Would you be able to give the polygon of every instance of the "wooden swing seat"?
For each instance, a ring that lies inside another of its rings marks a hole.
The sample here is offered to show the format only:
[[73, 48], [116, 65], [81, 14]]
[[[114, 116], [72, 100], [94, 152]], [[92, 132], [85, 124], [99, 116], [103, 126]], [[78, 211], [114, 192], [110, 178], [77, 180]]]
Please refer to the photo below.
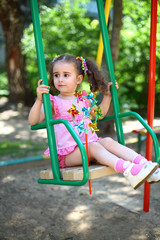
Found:
[[[81, 166], [77, 167], [72, 167], [68, 168], [60, 169], [61, 177], [63, 180], [74, 181], [82, 180], [83, 178], [83, 167]], [[111, 168], [106, 166], [95, 164], [90, 166], [89, 167], [89, 179], [95, 179], [103, 177], [117, 173], [116, 171], [115, 171]], [[42, 170], [40, 173], [40, 179], [46, 180], [50, 179], [54, 179], [53, 176], [52, 170], [50, 169], [45, 169], [47, 170]]]
[[[51, 163], [54, 163], [54, 152], [56, 152], [56, 148], [54, 130], [53, 126], [57, 124], [64, 124], [65, 126], [71, 134], [80, 149], [84, 166], [85, 167], [68, 168], [60, 170], [62, 177], [64, 181], [60, 181], [59, 176], [58, 168], [58, 164], [54, 164], [54, 169], [55, 179], [52, 181], [48, 181], [53, 179], [52, 170], [45, 170], [40, 172], [40, 179], [39, 183], [78, 186], [84, 185], [88, 179], [88, 173], [86, 155], [82, 153], [84, 153], [84, 147], [82, 143], [72, 127], [67, 120], [63, 119], [57, 119], [53, 120], [50, 101], [49, 94], [44, 94], [43, 98], [45, 117], [46, 122], [35, 125], [30, 128], [33, 130], [35, 130], [47, 128], [47, 131], [49, 146], [52, 150], [51, 155]], [[115, 122], [117, 133], [117, 139], [119, 143], [125, 145], [124, 136], [121, 118], [126, 117], [136, 117], [147, 130], [150, 134], [153, 140], [155, 153], [155, 160], [159, 163], [159, 146], [158, 141], [154, 132], [146, 122], [142, 119], [140, 115], [134, 112], [127, 112], [121, 113], [120, 110], [117, 92], [115, 85], [114, 67], [113, 66], [109, 40], [104, 11], [103, 1], [97, 0], [97, 5], [101, 31], [102, 31], [102, 37], [104, 40], [104, 52], [108, 71], [108, 75], [110, 80], [113, 84], [111, 87], [111, 91], [114, 115], [108, 116], [102, 120], [115, 120]], [[36, 48], [38, 59], [38, 63], [40, 75], [40, 79], [43, 79], [43, 84], [48, 85], [46, 70], [45, 58], [43, 50], [43, 45], [42, 40], [40, 23], [39, 16], [38, 4], [36, 0], [30, 0], [31, 8], [35, 38]], [[95, 179], [101, 177], [110, 175], [116, 173], [114, 170], [108, 167], [99, 165], [89, 166], [89, 179]], [[84, 179], [83, 176], [83, 169], [84, 171]]]

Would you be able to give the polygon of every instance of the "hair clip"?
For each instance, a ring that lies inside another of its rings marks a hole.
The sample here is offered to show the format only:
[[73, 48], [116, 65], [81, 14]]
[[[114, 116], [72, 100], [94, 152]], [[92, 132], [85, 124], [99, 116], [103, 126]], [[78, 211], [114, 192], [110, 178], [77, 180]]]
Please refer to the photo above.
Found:
[[52, 63], [54, 63], [56, 59], [60, 57], [62, 55], [58, 55], [54, 57], [52, 61]]
[[78, 58], [81, 62], [82, 67], [81, 65], [81, 67], [85, 74], [86, 76], [87, 74], [88, 68], [87, 67], [85, 59], [81, 56], [82, 57], [77, 56], [79, 57], [76, 57], [76, 61]]

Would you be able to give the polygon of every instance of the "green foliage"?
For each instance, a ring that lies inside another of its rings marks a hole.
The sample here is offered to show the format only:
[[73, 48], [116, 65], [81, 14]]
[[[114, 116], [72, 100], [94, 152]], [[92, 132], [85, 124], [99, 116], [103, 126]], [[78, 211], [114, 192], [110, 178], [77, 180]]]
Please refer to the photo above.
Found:
[[[97, 51], [99, 39], [99, 29], [97, 20], [92, 20], [86, 16], [86, 11], [84, 7], [86, 2], [85, 0], [82, 1], [78, 0], [71, 3], [68, 1], [64, 1], [63, 4], [58, 4], [52, 9], [45, 6], [41, 7], [40, 15], [41, 27], [44, 49], [46, 64], [48, 67], [49, 62], [53, 59], [55, 55], [64, 54], [68, 53], [76, 56], [80, 56], [89, 57], [95, 59]], [[33, 32], [33, 28], [32, 23], [25, 31], [22, 43], [23, 45], [23, 51], [27, 58], [27, 66], [28, 76], [31, 82], [32, 87], [34, 90], [36, 85], [37, 87], [38, 73], [36, 54], [34, 40]]]
[[37, 143], [30, 141], [16, 141], [12, 142], [5, 140], [7, 141], [4, 141], [0, 142], [0, 156], [2, 157], [9, 154], [10, 158], [15, 157], [24, 157], [29, 153], [27, 152], [34, 154], [38, 152], [36, 151], [42, 151], [43, 147], [44, 149], [43, 143], [41, 143], [37, 142]]
[[[121, 38], [120, 47], [119, 58], [116, 65], [116, 69], [115, 76], [119, 83], [120, 87], [119, 92], [121, 96], [120, 101], [122, 106], [127, 108], [131, 108], [137, 111], [146, 112], [147, 105], [148, 85], [149, 61], [150, 35], [150, 12], [151, 10], [150, 1], [140, 1], [136, 0], [132, 1], [123, 0], [123, 26], [121, 32]], [[158, 82], [158, 72], [160, 72], [160, 65], [158, 64], [160, 55], [160, 42], [157, 41], [157, 69], [156, 82]], [[160, 106], [160, 97], [156, 97], [156, 106]], [[156, 96], [160, 88], [160, 84], [156, 83]], [[160, 23], [157, 24], [157, 30], [160, 26]]]
[[9, 92], [8, 91], [8, 84], [7, 73], [6, 72], [2, 72], [1, 74], [0, 72], [0, 96], [7, 96]]
[[[123, 25], [121, 31], [121, 35], [119, 57], [116, 63], [115, 77], [118, 82], [120, 87], [118, 91], [120, 98], [120, 105], [127, 110], [134, 110], [146, 113], [147, 104], [148, 86], [150, 34], [150, 19], [151, 5], [150, 0], [135, 0], [131, 1], [123, 0]], [[68, 1], [63, 1], [63, 4], [58, 4], [52, 9], [45, 6], [41, 6], [40, 16], [43, 40], [46, 63], [46, 66], [53, 59], [55, 55], [68, 53], [75, 55], [80, 55], [94, 59], [96, 57], [99, 39], [99, 32], [98, 21], [89, 19], [86, 15], [85, 4], [87, 1], [76, 0], [71, 3]], [[27, 58], [27, 72], [33, 89], [37, 87], [38, 71], [32, 24], [25, 31], [23, 41], [23, 50]], [[160, 40], [160, 32], [157, 31], [157, 51], [156, 94], [156, 101], [155, 99], [156, 112], [159, 112], [160, 107], [160, 84], [159, 80], [160, 70]], [[160, 28], [160, 12], [158, 12], [157, 30]]]

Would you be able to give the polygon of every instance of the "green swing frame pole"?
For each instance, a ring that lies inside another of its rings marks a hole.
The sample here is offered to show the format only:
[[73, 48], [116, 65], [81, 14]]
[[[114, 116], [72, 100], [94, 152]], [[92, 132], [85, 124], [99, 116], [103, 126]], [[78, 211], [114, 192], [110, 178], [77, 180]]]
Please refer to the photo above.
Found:
[[[68, 185], [75, 186], [80, 186], [86, 184], [89, 178], [89, 171], [88, 167], [87, 156], [84, 145], [82, 143], [78, 136], [75, 132], [71, 126], [67, 121], [62, 119], [54, 120], [53, 121], [50, 99], [49, 94], [43, 94], [43, 101], [45, 117], [45, 122], [32, 126], [31, 127], [32, 130], [42, 129], [43, 128], [47, 128], [48, 143], [50, 152], [51, 164], [52, 171], [53, 173], [54, 179], [48, 180], [38, 179], [39, 184], [40, 183], [47, 184]], [[80, 150], [83, 166], [83, 179], [79, 181], [65, 181], [61, 179], [59, 165], [57, 152], [55, 135], [53, 126], [56, 124], [60, 124], [60, 123], [65, 125], [77, 144]], [[41, 79], [43, 79], [42, 84], [48, 85], [47, 74], [43, 47], [41, 30], [39, 16], [38, 5], [37, 0], [30, 0], [30, 2], [32, 17], [36, 49], [38, 62], [39, 74]]]
[[104, 7], [103, 4], [103, 0], [97, 0], [97, 4], [98, 12], [99, 17], [100, 25], [102, 36], [103, 41], [105, 58], [109, 76], [109, 79], [112, 81], [113, 85], [112, 87], [111, 85], [111, 91], [113, 107], [114, 112], [114, 116], [116, 127], [117, 136], [118, 142], [124, 145], [125, 144], [124, 140], [124, 136], [123, 131], [121, 118], [120, 120], [119, 116], [120, 110], [117, 92], [117, 90], [115, 86], [115, 80], [114, 69], [112, 59], [108, 34], [105, 17]]
[[157, 138], [154, 132], [146, 122], [142, 119], [140, 115], [135, 112], [132, 112], [120, 113], [120, 109], [119, 104], [117, 90], [115, 86], [115, 78], [113, 65], [111, 53], [109, 40], [104, 11], [103, 0], [96, 0], [97, 2], [98, 12], [99, 16], [100, 26], [102, 34], [104, 49], [105, 58], [108, 71], [109, 77], [113, 84], [111, 87], [112, 101], [113, 105], [114, 115], [106, 117], [105, 117], [104, 121], [105, 120], [115, 119], [116, 129], [118, 141], [119, 142], [124, 145], [125, 144], [124, 140], [124, 136], [121, 118], [125, 117], [134, 116], [147, 130], [151, 136], [153, 141], [155, 154], [155, 160], [156, 162], [160, 162], [159, 146]]
[[[70, 124], [66, 120], [62, 119], [53, 120], [50, 101], [49, 94], [43, 94], [43, 100], [45, 116], [46, 122], [31, 126], [31, 129], [34, 130], [45, 128], [47, 128], [48, 141], [50, 152], [52, 172], [53, 172], [54, 178], [53, 180], [45, 180], [39, 179], [38, 182], [45, 184], [53, 184], [64, 185], [79, 186], [83, 185], [89, 180], [89, 175], [87, 159], [85, 148], [78, 136], [73, 129]], [[60, 173], [57, 153], [54, 129], [54, 124], [64, 124], [76, 142], [80, 150], [82, 158], [83, 168], [83, 179], [80, 181], [65, 181], [60, 178]], [[129, 116], [133, 116], [137, 118], [148, 131], [150, 134], [153, 140], [155, 151], [155, 158], [158, 163], [160, 159], [159, 152], [159, 148], [158, 141], [154, 132], [137, 113], [133, 112], [124, 113], [120, 113], [117, 91], [115, 84], [115, 79], [111, 53], [108, 35], [103, 5], [103, 0], [97, 0], [97, 4], [100, 22], [100, 24], [103, 40], [106, 63], [108, 69], [109, 77], [113, 84], [111, 87], [112, 101], [113, 103], [114, 115], [106, 117], [105, 116], [105, 120], [115, 119], [117, 134], [118, 141], [122, 144], [124, 144], [124, 137], [121, 118]], [[43, 84], [48, 85], [46, 69], [43, 47], [41, 31], [39, 18], [39, 14], [37, 0], [30, 0], [34, 31], [36, 48], [38, 61], [39, 72], [40, 76], [43, 80]]]
[[[32, 17], [34, 32], [36, 49], [38, 62], [38, 66], [40, 78], [43, 79], [42, 85], [43, 84], [48, 85], [46, 67], [44, 55], [43, 47], [41, 30], [39, 16], [38, 5], [37, 0], [30, 0], [31, 9]], [[43, 94], [43, 100], [45, 116], [47, 131], [48, 139], [48, 143], [50, 151], [51, 161], [51, 165], [54, 177], [55, 180], [60, 178], [60, 171], [58, 165], [58, 159], [57, 152], [55, 144], [52, 143], [55, 142], [55, 136], [53, 126], [50, 125], [50, 119], [52, 119], [52, 114], [50, 101], [49, 94]], [[55, 160], [53, 162], [52, 160], [54, 156]]]

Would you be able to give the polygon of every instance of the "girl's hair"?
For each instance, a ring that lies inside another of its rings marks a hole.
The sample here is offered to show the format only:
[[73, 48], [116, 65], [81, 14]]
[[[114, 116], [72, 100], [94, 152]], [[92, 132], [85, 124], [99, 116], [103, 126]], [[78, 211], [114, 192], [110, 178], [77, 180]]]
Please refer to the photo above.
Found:
[[[85, 59], [88, 70], [87, 71], [87, 73], [88, 81], [90, 86], [90, 90], [93, 92], [99, 91], [103, 93], [106, 93], [108, 89], [107, 86], [107, 84], [104, 78], [105, 77], [102, 77], [101, 73], [95, 63], [87, 58]], [[56, 56], [52, 62], [50, 64], [49, 70], [50, 78], [50, 82], [51, 90], [54, 89], [53, 76], [53, 68], [56, 62], [65, 62], [74, 64], [79, 75], [83, 75], [84, 78], [84, 71], [82, 68], [82, 63], [80, 59], [76, 59], [76, 57], [71, 55], [59, 55], [61, 56]]]

